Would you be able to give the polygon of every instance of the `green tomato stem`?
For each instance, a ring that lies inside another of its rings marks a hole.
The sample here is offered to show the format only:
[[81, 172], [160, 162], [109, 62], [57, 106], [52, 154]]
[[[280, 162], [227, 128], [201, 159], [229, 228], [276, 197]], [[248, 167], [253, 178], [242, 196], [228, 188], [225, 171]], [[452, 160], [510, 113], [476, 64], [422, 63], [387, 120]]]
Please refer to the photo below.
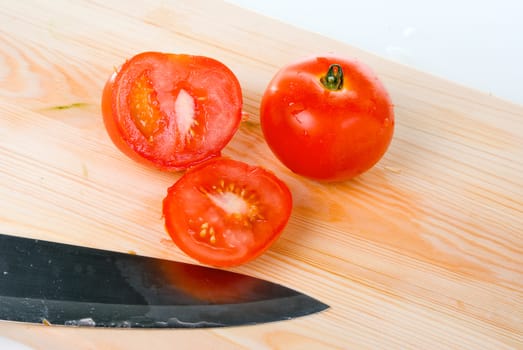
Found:
[[329, 90], [334, 91], [341, 90], [343, 86], [343, 71], [342, 67], [338, 64], [331, 64], [325, 76], [321, 77], [320, 81], [325, 88]]

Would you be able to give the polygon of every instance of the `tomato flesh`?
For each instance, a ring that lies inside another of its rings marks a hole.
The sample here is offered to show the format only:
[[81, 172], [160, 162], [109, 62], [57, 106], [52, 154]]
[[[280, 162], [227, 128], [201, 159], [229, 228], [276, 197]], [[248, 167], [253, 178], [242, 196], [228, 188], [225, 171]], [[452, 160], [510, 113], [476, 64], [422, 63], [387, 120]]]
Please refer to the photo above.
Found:
[[251, 260], [263, 253], [279, 236], [290, 217], [292, 206], [292, 198], [288, 187], [272, 173], [262, 168], [225, 158], [216, 158], [189, 169], [169, 190], [163, 204], [166, 229], [179, 248], [193, 258], [205, 264], [217, 266], [235, 266]]
[[[394, 126], [394, 113], [389, 95], [377, 77], [362, 63], [335, 56], [308, 57], [284, 67], [276, 74], [268, 86], [263, 96], [260, 111], [260, 120], [264, 136], [273, 153], [289, 168], [296, 173], [316, 180], [335, 181], [347, 180], [366, 171], [379, 161], [386, 151], [392, 139]], [[338, 64], [344, 73], [343, 85], [338, 90], [330, 90], [321, 82], [331, 66]]]
[[102, 99], [102, 110], [107, 131], [112, 140], [119, 149], [135, 160], [165, 170], [181, 170], [219, 155], [238, 129], [241, 120], [242, 98], [241, 88], [236, 77], [225, 65], [211, 58], [198, 56], [145, 52], [132, 57], [106, 83]]

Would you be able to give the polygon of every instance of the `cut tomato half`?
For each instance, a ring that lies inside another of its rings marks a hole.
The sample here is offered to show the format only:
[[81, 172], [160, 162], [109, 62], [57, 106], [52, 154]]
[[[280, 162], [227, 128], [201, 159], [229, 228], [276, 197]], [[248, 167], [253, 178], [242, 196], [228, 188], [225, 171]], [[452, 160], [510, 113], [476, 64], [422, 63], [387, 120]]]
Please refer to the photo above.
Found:
[[288, 222], [292, 208], [292, 198], [288, 187], [272, 173], [262, 168], [226, 158], [215, 158], [189, 169], [169, 190], [163, 202], [163, 211], [167, 231], [180, 249], [193, 258], [204, 264], [224, 267], [242, 264], [255, 258], [265, 251], [279, 236]]
[[145, 52], [132, 57], [109, 79], [105, 86], [102, 99], [102, 109], [105, 125], [109, 135], [117, 147], [128, 156], [140, 162], [154, 166], [163, 170], [181, 170], [219, 155], [238, 129], [241, 120], [242, 96], [240, 85], [232, 71], [219, 61], [207, 57], [178, 54], [170, 54], [155, 52]]

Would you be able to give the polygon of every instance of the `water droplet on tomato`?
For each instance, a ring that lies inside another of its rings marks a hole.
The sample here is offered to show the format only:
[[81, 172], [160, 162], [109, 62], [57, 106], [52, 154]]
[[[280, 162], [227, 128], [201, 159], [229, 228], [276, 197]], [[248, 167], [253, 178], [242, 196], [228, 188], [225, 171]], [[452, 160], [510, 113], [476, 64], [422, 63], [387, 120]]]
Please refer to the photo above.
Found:
[[290, 113], [293, 115], [299, 114], [299, 113], [303, 112], [306, 108], [302, 102], [290, 102], [289, 105]]

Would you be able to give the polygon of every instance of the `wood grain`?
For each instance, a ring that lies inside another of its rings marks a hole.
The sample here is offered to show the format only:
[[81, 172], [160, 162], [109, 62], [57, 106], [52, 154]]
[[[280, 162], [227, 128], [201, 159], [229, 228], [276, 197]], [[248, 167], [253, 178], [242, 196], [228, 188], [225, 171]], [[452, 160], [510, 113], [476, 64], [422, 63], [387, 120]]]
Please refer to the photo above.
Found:
[[[126, 1], [0, 1], [0, 232], [190, 262], [171, 242], [162, 227], [161, 200], [179, 174], [167, 174], [138, 165], [118, 152], [106, 135], [100, 116], [100, 91], [113, 68], [135, 53], [148, 50], [202, 54], [221, 60], [237, 74], [244, 92], [244, 110], [249, 116], [223, 154], [271, 169], [291, 187], [295, 204], [291, 220], [280, 240], [262, 257], [235, 270], [295, 288], [332, 305], [328, 311], [305, 318], [271, 324], [211, 330], [130, 331], [81, 329], [0, 322], [0, 335], [38, 349], [93, 349], [192, 348], [318, 349], [322, 348], [369, 349], [523, 349], [523, 107], [513, 104], [382, 59], [349, 46], [219, 2], [209, 0], [128, 2]], [[357, 179], [339, 184], [320, 184], [294, 175], [277, 161], [263, 141], [258, 120], [258, 106], [263, 90], [278, 67], [302, 56], [332, 52], [360, 59], [372, 67], [383, 80], [394, 100], [397, 126], [390, 150], [377, 166]]]

